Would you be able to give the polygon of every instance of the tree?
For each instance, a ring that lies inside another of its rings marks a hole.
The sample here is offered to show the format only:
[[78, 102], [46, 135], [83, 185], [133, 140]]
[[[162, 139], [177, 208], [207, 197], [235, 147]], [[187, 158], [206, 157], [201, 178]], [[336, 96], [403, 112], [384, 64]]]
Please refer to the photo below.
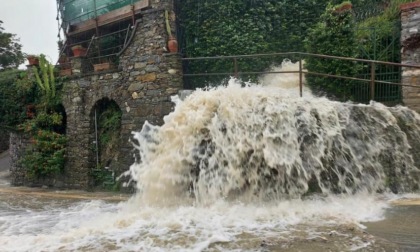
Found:
[[38, 99], [36, 87], [25, 71], [14, 69], [7, 69], [0, 72], [0, 129], [16, 130], [20, 124], [24, 122], [28, 117], [26, 109], [28, 105], [36, 103]]
[[24, 55], [21, 50], [22, 46], [19, 41], [15, 34], [4, 32], [4, 28], [1, 26], [3, 23], [0, 19], [0, 70], [12, 68], [16, 68], [24, 62]]

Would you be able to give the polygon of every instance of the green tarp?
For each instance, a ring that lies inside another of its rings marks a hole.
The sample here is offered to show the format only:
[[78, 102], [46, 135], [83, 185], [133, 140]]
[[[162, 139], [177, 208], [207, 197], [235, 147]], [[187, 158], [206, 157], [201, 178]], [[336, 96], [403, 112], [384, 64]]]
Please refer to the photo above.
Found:
[[81, 22], [90, 19], [95, 18], [95, 14], [98, 16], [125, 6], [132, 4], [140, 0], [61, 0], [60, 3], [60, 10], [64, 21], [73, 24]]

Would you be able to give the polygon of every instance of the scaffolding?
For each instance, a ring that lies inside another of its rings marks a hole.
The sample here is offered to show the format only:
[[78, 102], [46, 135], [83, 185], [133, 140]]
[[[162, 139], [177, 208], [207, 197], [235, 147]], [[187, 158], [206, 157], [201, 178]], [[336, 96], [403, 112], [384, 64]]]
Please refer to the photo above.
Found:
[[59, 9], [61, 13], [64, 22], [70, 24], [74, 24], [82, 22], [87, 20], [96, 18], [97, 17], [128, 5], [132, 5], [136, 2], [139, 2], [139, 0], [121, 0], [117, 1], [113, 0], [65, 0], [61, 1], [58, 1], [59, 5]]
[[[59, 64], [63, 70], [71, 68], [71, 58], [76, 56], [71, 48], [77, 47], [85, 49], [83, 56], [90, 62], [82, 72], [89, 72], [97, 69], [94, 65], [106, 63], [110, 65], [116, 65], [118, 62], [118, 55], [126, 45], [134, 27], [135, 22], [141, 15], [141, 11], [149, 7], [149, 0], [57, 0], [57, 15], [60, 41], [60, 55]], [[64, 33], [64, 41], [61, 41], [60, 33]]]

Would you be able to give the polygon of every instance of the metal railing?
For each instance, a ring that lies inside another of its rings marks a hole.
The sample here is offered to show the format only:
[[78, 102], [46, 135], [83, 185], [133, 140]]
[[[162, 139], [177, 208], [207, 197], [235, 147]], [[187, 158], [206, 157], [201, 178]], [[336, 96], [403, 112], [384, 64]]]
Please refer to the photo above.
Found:
[[[222, 72], [200, 72], [190, 73], [188, 67], [184, 71], [184, 79], [187, 84], [188, 82], [188, 78], [197, 77], [208, 77], [212, 76], [227, 77], [231, 76], [239, 78], [243, 76], [292, 73], [299, 74], [299, 92], [301, 97], [303, 94], [303, 76], [317, 76], [326, 78], [326, 80], [330, 78], [357, 81], [357, 83], [368, 85], [366, 90], [364, 92], [369, 96], [362, 102], [369, 102], [369, 100], [377, 100], [378, 96], [378, 88], [382, 88], [383, 85], [400, 88], [405, 87], [420, 88], [420, 85], [412, 85], [394, 82], [380, 79], [381, 75], [376, 72], [377, 66], [391, 66], [400, 68], [402, 70], [403, 68], [410, 69], [420, 69], [420, 65], [405, 64], [373, 60], [351, 58], [327, 55], [298, 52], [288, 52], [284, 53], [261, 54], [245, 55], [223, 56], [206, 57], [186, 58], [182, 59], [184, 63], [224, 60], [222, 61], [231, 61], [232, 67], [230, 71]], [[367, 74], [360, 74], [356, 76], [346, 76], [334, 73], [328, 73], [308, 71], [304, 69], [304, 60], [310, 57], [320, 58], [330, 60], [350, 61], [356, 64], [364, 64], [369, 73]], [[299, 70], [289, 71], [241, 71], [238, 62], [241, 60], [250, 60], [254, 58], [261, 58], [263, 57], [275, 57], [284, 59], [293, 58], [295, 62], [299, 62]], [[188, 88], [195, 88], [193, 85]]]
[[[71, 63], [73, 56], [70, 52], [70, 49], [74, 46], [81, 46], [86, 49], [86, 53], [84, 57], [86, 59], [84, 66], [80, 71], [83, 73], [89, 73], [94, 71], [94, 65], [104, 63], [111, 63], [115, 68], [118, 64], [118, 57], [120, 53], [127, 44], [129, 35], [133, 30], [130, 24], [127, 28], [108, 33], [104, 35], [100, 36], [93, 36], [89, 39], [87, 39], [70, 44], [65, 44], [60, 54], [60, 55], [64, 55], [64, 52], [68, 52], [65, 54], [68, 56], [66, 62], [57, 62], [61, 70], [72, 68], [73, 64]], [[63, 72], [63, 74], [69, 74], [69, 72]]]

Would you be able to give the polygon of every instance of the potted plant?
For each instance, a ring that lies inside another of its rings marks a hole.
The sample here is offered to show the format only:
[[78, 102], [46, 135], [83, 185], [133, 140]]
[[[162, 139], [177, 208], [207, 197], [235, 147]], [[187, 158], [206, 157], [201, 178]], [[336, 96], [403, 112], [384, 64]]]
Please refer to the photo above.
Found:
[[72, 70], [69, 66], [69, 68], [60, 69], [59, 74], [61, 76], [71, 76], [72, 74]]
[[74, 57], [82, 57], [86, 56], [87, 49], [85, 48], [81, 45], [76, 45], [72, 47], [71, 47], [73, 54]]
[[27, 55], [26, 57], [28, 61], [28, 65], [32, 66], [35, 65], [39, 65], [39, 56], [35, 55]]
[[110, 60], [106, 59], [99, 63], [95, 64], [93, 64], [94, 68], [94, 72], [98, 72], [112, 69], [114, 68], [114, 65]]
[[111, 69], [113, 68], [113, 64], [110, 62], [106, 62], [104, 63], [100, 63], [92, 65], [94, 66], [94, 72], [98, 72]]
[[174, 53], [178, 52], [178, 43], [175, 37], [172, 35], [171, 30], [170, 24], [169, 21], [169, 15], [167, 10], [165, 10], [165, 13], [166, 27], [169, 39], [168, 40], [168, 48], [169, 52]]

